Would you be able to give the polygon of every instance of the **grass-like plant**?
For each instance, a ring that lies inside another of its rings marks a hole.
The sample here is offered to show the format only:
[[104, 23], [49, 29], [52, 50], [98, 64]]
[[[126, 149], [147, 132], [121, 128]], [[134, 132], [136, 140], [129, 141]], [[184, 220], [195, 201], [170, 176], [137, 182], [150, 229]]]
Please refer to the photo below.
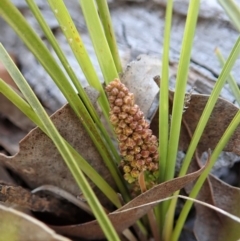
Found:
[[[126, 119], [122, 113], [118, 115], [118, 110], [112, 103], [117, 101], [123, 112], [130, 109], [134, 116], [137, 112], [141, 122], [149, 145], [138, 144], [143, 148], [147, 160], [152, 163], [152, 170], [147, 172], [145, 181], [142, 174], [125, 164], [129, 161], [135, 161], [135, 165], [140, 166], [142, 162], [134, 160], [135, 154], [125, 151], [125, 144], [130, 145], [120, 131], [115, 133], [120, 143], [120, 154], [112, 142], [96, 111], [68, 62], [53, 34], [44, 19], [34, 0], [25, 0], [54, 50], [62, 65], [60, 66], [37, 35], [14, 5], [9, 0], [0, 0], [0, 14], [14, 30], [42, 65], [61, 91], [87, 131], [109, 170], [125, 202], [131, 201], [131, 197], [126, 181], [140, 185], [139, 190], [143, 192], [150, 187], [148, 180], [156, 184], [170, 180], [174, 177], [176, 160], [183, 112], [185, 101], [185, 93], [194, 34], [196, 26], [200, 0], [190, 1], [183, 40], [177, 75], [176, 84], [170, 123], [169, 122], [169, 96], [168, 92], [169, 70], [169, 52], [173, 1], [169, 0], [167, 5], [163, 52], [159, 109], [159, 159], [156, 155], [156, 151], [153, 147], [156, 143], [150, 132], [141, 112], [132, 101], [132, 96], [118, 81], [112, 82], [122, 71], [121, 61], [119, 57], [116, 41], [106, 0], [79, 0], [82, 10], [102, 73], [107, 88], [108, 96], [107, 96], [92, 64], [80, 36], [63, 1], [64, 0], [47, 0], [89, 84], [99, 92], [98, 102], [104, 115], [108, 120], [110, 111], [110, 119], [108, 123], [112, 123], [115, 128], [124, 124], [119, 119]], [[11, 60], [2, 45], [0, 45], [0, 58], [25, 98], [25, 100], [2, 80], [0, 80], [0, 91], [9, 99], [53, 141], [83, 193], [86, 197], [94, 215], [108, 240], [120, 240], [109, 219], [89, 185], [83, 173], [85, 173], [117, 208], [122, 206], [117, 194], [113, 189], [88, 163], [58, 132], [24, 78]], [[238, 38], [225, 64], [203, 112], [193, 136], [180, 171], [179, 176], [185, 175], [202, 134], [222, 88], [240, 52], [240, 38]], [[155, 214], [157, 226], [152, 224], [153, 218], [149, 215], [150, 223], [155, 239], [169, 241], [178, 239], [193, 201], [187, 200], [174, 228], [173, 227], [174, 215], [177, 201], [176, 197], [159, 205], [155, 210]], [[205, 170], [196, 183], [190, 194], [190, 198], [195, 198], [217, 158], [240, 122], [240, 116], [238, 112], [217, 145], [211, 156], [209, 167]], [[232, 86], [235, 86], [236, 100], [240, 99], [236, 84], [231, 80]], [[124, 178], [116, 165], [122, 165], [125, 173]], [[113, 96], [121, 91], [123, 93], [121, 99]], [[133, 128], [124, 131], [134, 133], [137, 139], [137, 135]], [[161, 167], [159, 172], [155, 172], [159, 163]], [[145, 230], [140, 222], [138, 226]], [[141, 166], [144, 173], [146, 166]], [[66, 75], [61, 68], [62, 66], [66, 71]], [[121, 155], [124, 159], [121, 163]], [[158, 160], [153, 164], [152, 160]], [[132, 121], [131, 117], [128, 121]]]

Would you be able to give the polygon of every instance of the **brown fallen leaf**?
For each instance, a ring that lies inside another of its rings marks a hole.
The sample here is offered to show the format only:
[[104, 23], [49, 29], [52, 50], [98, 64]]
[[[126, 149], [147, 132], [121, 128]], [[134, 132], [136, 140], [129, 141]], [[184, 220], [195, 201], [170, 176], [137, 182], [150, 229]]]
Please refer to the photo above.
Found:
[[[240, 228], [240, 224], [229, 218], [213, 210], [211, 210], [199, 204], [195, 204], [197, 214], [194, 226], [194, 232], [196, 236], [197, 240], [201, 241], [214, 240], [219, 241], [223, 241], [227, 240], [230, 241], [234, 241], [240, 238], [240, 234], [239, 230]], [[236, 216], [240, 217], [240, 207], [239, 203], [240, 199], [240, 188], [233, 187], [223, 182], [210, 174], [209, 181], [205, 183], [200, 192], [198, 196], [199, 200], [209, 203]]]
[[[198, 241], [205, 241], [210, 240], [223, 241], [227, 240], [230, 241], [234, 241], [240, 238], [240, 231], [239, 233], [240, 224], [229, 218], [213, 210], [199, 204], [195, 204], [196, 210], [196, 219], [194, 225], [194, 232], [196, 237]], [[209, 178], [205, 182], [202, 187], [198, 195], [197, 199], [204, 202], [215, 206], [236, 216], [240, 217], [240, 208], [239, 204], [240, 196], [240, 188], [233, 187], [220, 180], [212, 175], [209, 175]], [[198, 169], [200, 163], [196, 160], [191, 163], [190, 170], [191, 171]], [[187, 192], [190, 192], [192, 185], [191, 183], [187, 188]]]
[[[177, 178], [164, 183], [158, 185], [140, 195], [125, 205], [112, 213], [108, 215], [117, 232], [120, 233], [126, 229], [134, 224], [138, 219], [142, 217], [152, 209], [158, 203], [152, 203], [158, 200], [165, 198], [172, 194], [174, 192], [182, 188], [190, 182], [196, 179], [202, 172], [205, 169], [203, 168], [195, 172], [187, 175], [183, 177]], [[79, 237], [84, 238], [89, 240], [94, 239], [101, 239], [105, 237], [97, 221], [93, 221], [91, 222], [85, 223], [77, 225], [59, 226], [51, 226], [54, 230], [62, 234], [73, 237]]]
[[[5, 165], [16, 173], [28, 184], [30, 188], [35, 188], [47, 184], [53, 185], [62, 188], [75, 196], [82, 195], [75, 181], [53, 143], [39, 128], [34, 128], [19, 144], [20, 151], [14, 156], [8, 157], [4, 155], [0, 154], [0, 164]], [[108, 183], [114, 187], [114, 182], [99, 154], [87, 133], [74, 113], [68, 105], [66, 105], [55, 113], [51, 118], [61, 134], [89, 163], [105, 178]], [[102, 193], [94, 188], [98, 197], [104, 205], [109, 202]]]
[[[235, 115], [239, 109], [234, 105], [225, 99], [219, 98], [215, 106], [203, 133], [198, 146], [198, 151], [200, 154], [209, 149], [209, 148], [213, 150]], [[205, 95], [198, 95], [192, 94], [188, 109], [185, 112], [183, 116], [186, 122], [192, 133], [194, 133], [194, 131], [209, 97]], [[240, 126], [235, 131], [228, 143], [224, 149], [224, 151], [232, 152], [240, 156]], [[185, 128], [182, 128], [181, 136], [179, 144], [179, 149], [185, 151], [187, 150], [189, 143], [189, 137], [186, 132]]]
[[[218, 142], [228, 126], [239, 109], [234, 105], [228, 101], [219, 97], [211, 115], [202, 135], [197, 148], [199, 153], [200, 154], [208, 150], [209, 148], [213, 150], [216, 146]], [[202, 113], [205, 106], [208, 100], [209, 96], [205, 95], [196, 94], [192, 94], [191, 99], [186, 110], [183, 114], [183, 118], [187, 125], [191, 133], [193, 133], [197, 125]], [[240, 155], [240, 126], [235, 131], [228, 143], [225, 147], [223, 151], [233, 152], [238, 155]], [[179, 143], [179, 150], [183, 151], [187, 151], [191, 138], [189, 134], [182, 123], [181, 133]], [[155, 135], [158, 135], [158, 110], [152, 122], [151, 127]], [[172, 104], [170, 100], [170, 109]], [[174, 93], [171, 91], [170, 96]]]
[[77, 208], [77, 207], [65, 202], [65, 203], [59, 199], [53, 196], [47, 195], [40, 195], [34, 194], [20, 186], [14, 186], [11, 184], [7, 184], [1, 181], [0, 182], [0, 203], [2, 203], [12, 207], [17, 207], [30, 210], [36, 212], [46, 212], [51, 213], [58, 217], [64, 218], [71, 221], [72, 223], [76, 222], [76, 218], [73, 217], [75, 213], [80, 213]]
[[52, 241], [70, 241], [70, 239], [64, 237], [57, 234], [43, 223], [23, 213], [7, 207], [0, 205], [0, 214], [1, 220], [5, 220], [0, 222], [0, 241], [14, 240], [21, 241], [47, 241], [45, 240]]
[[[240, 224], [217, 212], [209, 209], [199, 204], [195, 204], [196, 210], [196, 218], [194, 226], [194, 232], [198, 241], [205, 241], [210, 240], [223, 241], [225, 240], [234, 241], [240, 238], [239, 227], [240, 229]], [[208, 178], [204, 183], [199, 193], [197, 199], [215, 206], [236, 216], [240, 217], [240, 208], [239, 204], [240, 196], [240, 188], [233, 187], [223, 182], [210, 174]], [[198, 153], [200, 148], [202, 153], [204, 149], [210, 146], [214, 148], [228, 125], [238, 110], [238, 108], [223, 99], [219, 99], [215, 107], [211, 117], [198, 146]], [[198, 96], [194, 96], [193, 103], [191, 99], [188, 115], [184, 115], [185, 126], [186, 124], [192, 133], [193, 124], [192, 123], [199, 114], [197, 109], [195, 113], [194, 108], [203, 108], [207, 100], [206, 96], [202, 99]], [[240, 131], [238, 127], [224, 150], [232, 152], [239, 155], [239, 135]], [[197, 170], [201, 164], [199, 157], [197, 155], [194, 162], [193, 160], [190, 167], [190, 171]], [[199, 107], [196, 99], [200, 102]], [[189, 142], [183, 144], [187, 146]], [[191, 188], [189, 186], [188, 191], [189, 192]], [[182, 134], [184, 131], [182, 128]]]

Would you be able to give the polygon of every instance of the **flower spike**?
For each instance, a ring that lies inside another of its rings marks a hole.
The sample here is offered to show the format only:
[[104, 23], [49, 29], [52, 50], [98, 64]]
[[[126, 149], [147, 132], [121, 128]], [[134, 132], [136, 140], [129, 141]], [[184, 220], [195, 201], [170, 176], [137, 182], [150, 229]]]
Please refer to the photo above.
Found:
[[145, 172], [147, 188], [149, 188], [153, 186], [157, 180], [159, 166], [158, 165], [158, 144], [156, 136], [152, 135], [152, 131], [149, 127], [149, 123], [145, 119], [143, 114], [138, 105], [135, 104], [134, 95], [130, 93], [127, 87], [117, 79], [115, 79], [106, 86], [106, 91], [110, 105], [110, 121], [113, 126], [119, 144], [119, 148], [122, 159], [120, 165], [124, 173], [124, 177], [127, 182], [135, 185], [134, 190], [140, 190], [138, 182], [139, 173]]

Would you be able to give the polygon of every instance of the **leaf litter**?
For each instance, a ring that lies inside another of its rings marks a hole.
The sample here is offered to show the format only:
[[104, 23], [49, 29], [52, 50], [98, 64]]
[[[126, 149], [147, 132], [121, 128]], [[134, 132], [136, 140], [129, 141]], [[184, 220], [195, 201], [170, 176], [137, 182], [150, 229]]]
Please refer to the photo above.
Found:
[[[20, 142], [20, 150], [18, 154], [12, 157], [7, 157], [0, 154], [0, 163], [16, 171], [27, 183], [32, 188], [47, 184], [55, 185], [77, 196], [80, 191], [74, 181], [57, 151], [49, 139], [37, 128], [36, 128]], [[179, 179], [174, 179], [166, 183], [160, 184], [137, 197], [121, 208], [109, 214], [109, 216], [114, 224], [116, 229], [120, 232], [135, 223], [137, 219], [149, 211], [155, 204], [148, 204], [171, 195], [176, 190], [182, 188], [195, 179], [200, 174], [200, 170]], [[146, 118], [149, 114], [149, 110], [156, 101], [156, 97], [159, 91], [153, 78], [160, 73], [161, 65], [158, 59], [145, 56], [141, 56], [135, 61], [129, 64], [121, 79], [136, 97], [136, 102], [144, 112]], [[52, 119], [62, 135], [72, 144], [82, 156], [92, 164], [104, 177], [109, 178], [109, 174], [102, 161], [88, 137], [68, 105], [53, 114]], [[220, 98], [218, 100], [198, 146], [198, 152], [201, 153], [209, 148], [214, 149], [218, 141], [235, 114], [239, 110], [234, 105]], [[239, 188], [233, 188], [217, 180], [210, 177], [208, 181], [208, 190], [207, 195], [211, 197], [212, 201], [207, 201], [237, 216], [239, 216], [235, 202], [239, 199]], [[96, 221], [76, 225], [60, 226], [51, 227], [60, 232], [69, 235], [75, 234], [78, 237], [85, 237], [89, 239], [97, 238], [101, 238], [103, 234]], [[192, 133], [193, 133], [205, 105], [208, 99], [207, 95], [192, 94], [190, 103], [183, 116]], [[239, 155], [240, 151], [239, 146], [240, 127], [234, 133], [225, 150]], [[190, 142], [191, 138], [184, 127], [182, 126], [179, 144], [179, 150], [186, 151]], [[196, 236], [198, 236], [198, 240], [206, 240], [211, 234], [198, 235], [200, 228], [204, 228], [203, 224], [206, 220], [202, 218], [199, 211], [198, 211], [195, 229]], [[156, 113], [151, 124], [154, 132], [158, 135], [158, 113]], [[220, 216], [211, 210], [214, 214], [211, 218], [207, 217], [208, 227], [211, 227], [216, 219], [215, 215]], [[231, 197], [222, 202], [220, 196], [223, 198], [227, 194]], [[214, 240], [224, 240], [218, 236], [214, 236]], [[218, 192], [209, 193], [212, 188], [214, 186], [213, 191], [218, 190]], [[208, 208], [203, 214], [210, 213]], [[218, 227], [214, 233], [217, 235]], [[225, 189], [224, 193], [219, 192]], [[227, 207], [234, 207], [231, 210]]]
[[[50, 195], [46, 196], [36, 194], [20, 186], [15, 185], [1, 181], [0, 182], [0, 202], [5, 205], [12, 207], [19, 208], [23, 210], [30, 210], [36, 212], [46, 212], [54, 214], [57, 217], [65, 218], [70, 221], [74, 222], [76, 219], [72, 213], [77, 213], [78, 209], [76, 207], [80, 205], [70, 205], [63, 200], [55, 198], [55, 197]], [[56, 194], [60, 196], [57, 192]], [[72, 200], [66, 199], [70, 201]]]
[[[195, 204], [197, 214], [194, 226], [194, 232], [197, 239], [202, 241], [213, 240], [219, 241], [232, 240], [234, 241], [240, 238], [240, 231], [239, 233], [240, 224], [216, 211], [210, 210], [202, 205]], [[236, 216], [240, 217], [240, 207], [239, 203], [240, 197], [240, 189], [229, 185], [223, 182], [215, 177], [211, 175], [209, 178], [210, 181], [209, 184], [205, 183], [204, 187], [200, 192], [198, 196], [198, 200], [203, 200], [208, 203], [213, 203], [213, 205]], [[207, 185], [211, 187], [213, 193], [209, 193], [208, 190]]]
[[[194, 180], [201, 174], [205, 167], [204, 168], [180, 178], [176, 178], [167, 182], [158, 185], [143, 193], [122, 207], [108, 215], [115, 228], [118, 233], [120, 233], [126, 229], [134, 224], [137, 220], [145, 215], [150, 210], [158, 204], [154, 202], [167, 197], [176, 191], [182, 188], [190, 182]], [[77, 225], [61, 226], [50, 226], [55, 230], [60, 233], [74, 237], [79, 237], [87, 239], [101, 239], [105, 237], [100, 227], [96, 221], [86, 223]]]
[[[10, 157], [0, 154], [0, 164], [4, 165], [16, 173], [26, 182], [29, 187], [33, 189], [46, 184], [56, 186], [61, 188], [76, 196], [81, 196], [81, 192], [70, 172], [61, 157], [53, 143], [39, 128], [34, 128], [19, 144], [20, 151], [15, 155]], [[94, 145], [84, 128], [68, 104], [57, 111], [51, 118], [62, 136], [91, 164], [112, 187], [114, 187], [114, 182], [100, 155]], [[98, 189], [96, 193], [104, 205], [107, 200], [105, 197]], [[91, 183], [92, 187], [95, 189], [93, 183]]]
[[27, 215], [22, 212], [17, 211], [11, 208], [6, 207], [0, 204], [0, 215], [2, 220], [0, 224], [0, 234], [1, 232], [0, 240], [3, 241], [7, 240], [30, 241], [70, 241], [70, 239], [57, 234], [46, 225], [36, 219], [31, 217]]

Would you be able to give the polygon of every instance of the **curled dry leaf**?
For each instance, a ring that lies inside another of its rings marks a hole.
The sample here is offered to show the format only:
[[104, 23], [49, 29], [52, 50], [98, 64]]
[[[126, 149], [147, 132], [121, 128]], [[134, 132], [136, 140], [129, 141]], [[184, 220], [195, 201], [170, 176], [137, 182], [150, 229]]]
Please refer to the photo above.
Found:
[[0, 222], [0, 240], [3, 241], [9, 240], [26, 241], [47, 241], [45, 240], [52, 241], [70, 241], [70, 239], [64, 237], [57, 234], [43, 223], [23, 213], [7, 207], [0, 205], [0, 214], [1, 220], [5, 220]]
[[[63, 160], [52, 142], [39, 128], [35, 128], [19, 143], [20, 151], [14, 156], [8, 157], [4, 155], [0, 154], [0, 164], [7, 166], [9, 168], [18, 174], [28, 184], [30, 188], [35, 188], [47, 184], [56, 186], [61, 188], [76, 196], [81, 194], [80, 190]], [[68, 104], [55, 113], [51, 118], [53, 122], [56, 126], [60, 133], [100, 174], [106, 179], [108, 183], [114, 187], [114, 182], [100, 155], [91, 140], [84, 128]], [[96, 190], [96, 194], [104, 205], [108, 201], [100, 191]]]
[[[215, 106], [207, 124], [202, 135], [197, 148], [199, 153], [200, 154], [208, 150], [209, 148], [213, 150], [216, 146], [218, 142], [232, 120], [239, 109], [234, 105], [225, 99], [219, 98]], [[183, 120], [187, 125], [191, 133], [193, 134], [196, 127], [203, 111], [208, 100], [209, 96], [205, 95], [196, 94], [192, 94], [191, 99], [188, 104], [188, 108], [186, 110], [183, 114]], [[235, 131], [228, 143], [224, 149], [224, 151], [232, 152], [240, 156], [240, 126]], [[179, 150], [183, 151], [187, 151], [191, 138], [188, 133], [184, 124], [182, 124], [181, 133], [179, 143]], [[151, 127], [156, 135], [158, 135], [158, 110], [151, 123]], [[172, 98], [174, 92], [170, 91], [170, 97]], [[173, 102], [170, 99], [170, 109]]]
[[[234, 241], [240, 238], [240, 231], [239, 233], [240, 224], [229, 218], [215, 211], [204, 206], [195, 203], [196, 211], [196, 219], [194, 225], [194, 233], [198, 241], [205, 241], [210, 240], [223, 241], [227, 240], [230, 241]], [[233, 187], [220, 180], [214, 176], [210, 175], [203, 185], [199, 193], [197, 198], [202, 201], [208, 203], [217, 207], [238, 217], [240, 217], [240, 208], [239, 204], [240, 196], [240, 188]], [[193, 171], [199, 169], [199, 160], [196, 160], [191, 163], [190, 170]], [[192, 187], [192, 183], [185, 189], [189, 192]]]
[[[196, 179], [202, 172], [204, 168], [200, 169], [200, 170], [182, 177], [174, 179], [156, 186], [142, 194], [137, 197], [122, 207], [110, 214], [108, 216], [113, 224], [117, 232], [120, 233], [135, 223], [138, 219], [142, 217], [147, 213], [155, 206], [157, 205], [156, 201], [167, 197], [176, 191], [182, 188], [190, 182]], [[86, 223], [77, 225], [59, 226], [51, 226], [54, 230], [62, 234], [67, 235], [73, 237], [79, 237], [84, 238], [89, 240], [94, 239], [103, 239], [104, 235], [100, 227], [96, 221]]]
[[11, 184], [7, 184], [1, 181], [0, 182], [0, 203], [13, 207], [18, 207], [29, 210], [37, 212], [46, 212], [51, 213], [58, 217], [64, 218], [73, 222], [77, 219], [74, 214], [80, 213], [77, 207], [66, 202], [64, 202], [54, 196], [50, 196], [49, 194], [44, 196], [31, 193], [30, 191], [25, 189], [20, 186], [14, 186]]
[[[194, 226], [194, 232], [196, 236], [197, 240], [202, 241], [212, 240], [219, 241], [226, 241], [224, 240], [233, 241], [240, 239], [240, 231], [239, 233], [240, 224], [225, 216], [219, 213], [209, 209], [199, 204], [195, 204], [197, 213], [196, 220]], [[239, 203], [240, 197], [240, 189], [229, 185], [221, 181], [213, 176], [209, 176], [212, 193], [208, 192], [209, 188], [207, 182], [199, 194], [197, 199], [203, 200], [209, 203], [213, 203], [217, 207], [222, 209], [236, 216], [240, 217], [240, 207]]]
[[[228, 126], [239, 109], [234, 105], [226, 100], [219, 98], [215, 106], [201, 138], [198, 147], [199, 154], [211, 148], [213, 150], [216, 146], [221, 137]], [[186, 122], [193, 134], [201, 115], [209, 97], [205, 95], [197, 95], [193, 94], [190, 101], [189, 106], [183, 116]], [[224, 149], [224, 151], [232, 152], [240, 156], [240, 127], [238, 127], [229, 141], [227, 145]], [[179, 149], [186, 151], [188, 147], [189, 141], [189, 137], [186, 132], [184, 127], [182, 130]]]

